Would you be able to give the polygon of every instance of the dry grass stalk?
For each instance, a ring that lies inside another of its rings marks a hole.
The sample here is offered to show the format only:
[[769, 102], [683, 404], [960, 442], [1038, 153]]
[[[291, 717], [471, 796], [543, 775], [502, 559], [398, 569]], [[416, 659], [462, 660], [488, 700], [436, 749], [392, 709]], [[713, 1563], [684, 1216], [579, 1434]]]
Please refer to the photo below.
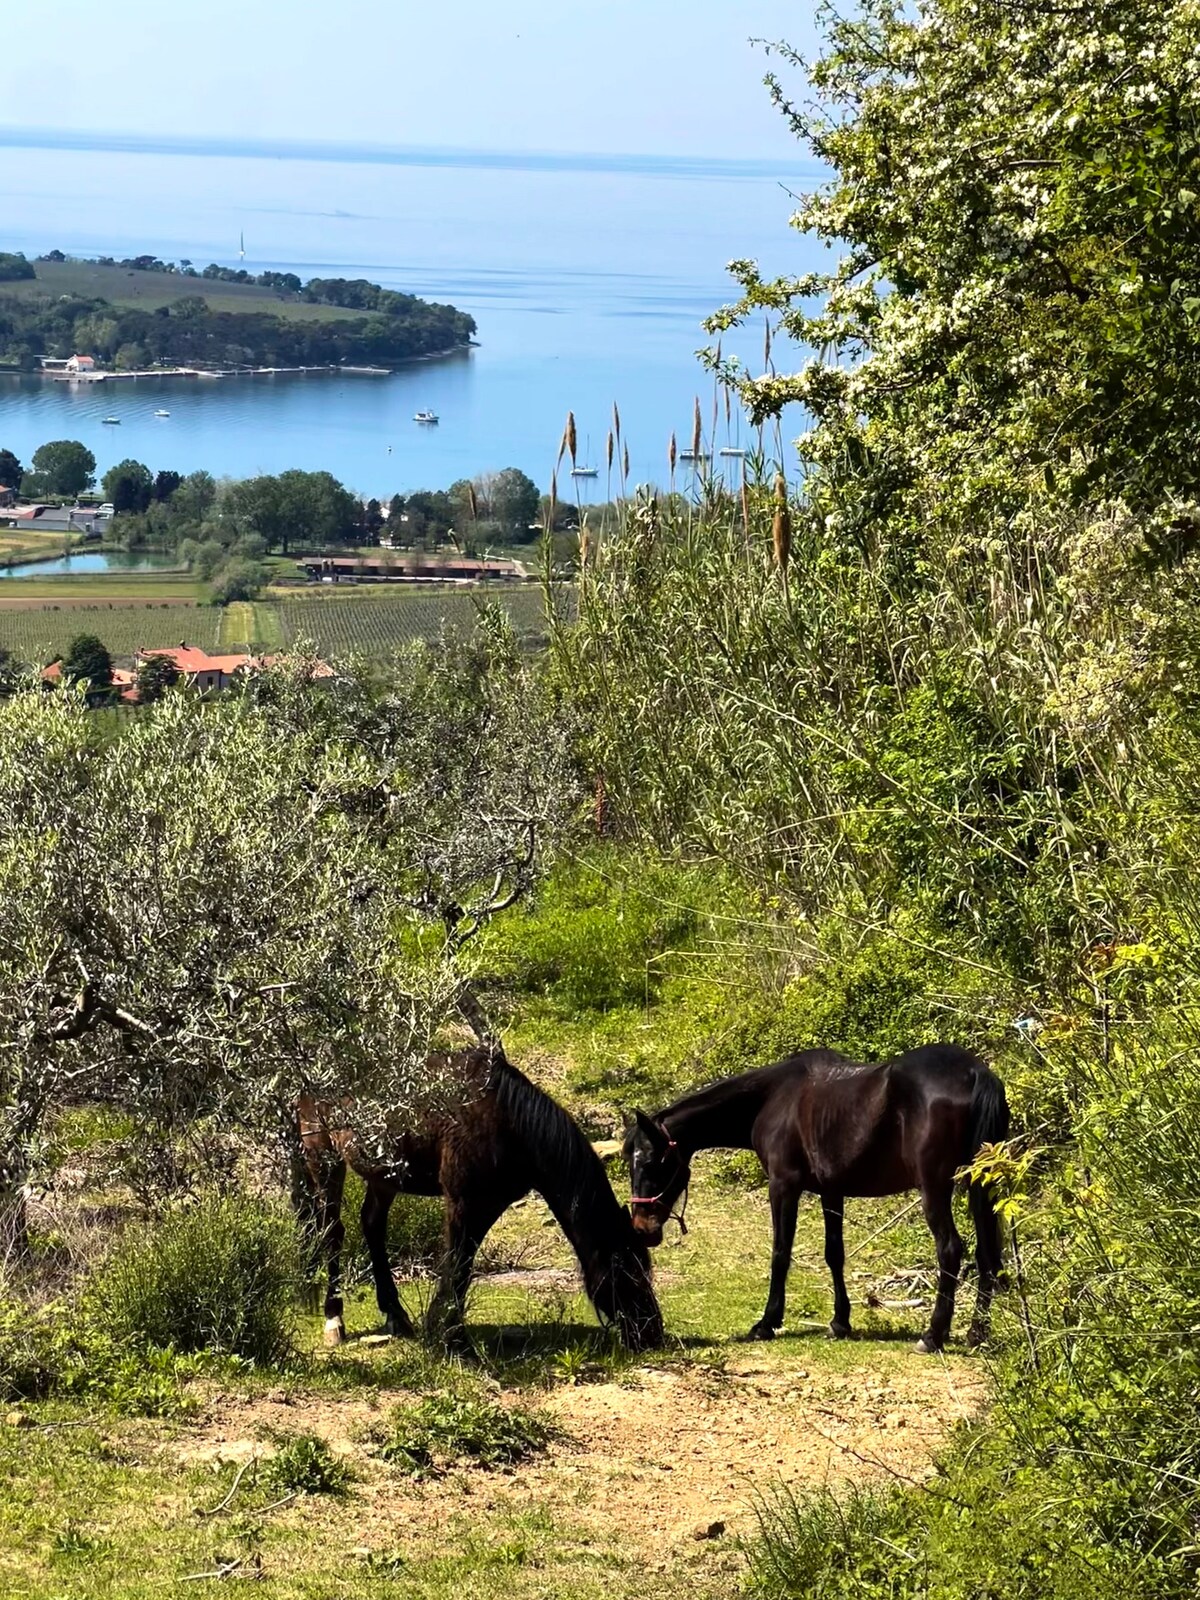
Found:
[[623, 478], [627, 481], [630, 474], [630, 459], [627, 441], [623, 447], [623, 453], [622, 466]]
[[557, 490], [557, 473], [555, 470], [551, 478], [547, 509], [547, 533], [553, 530], [557, 512], [558, 501]]
[[700, 402], [697, 395], [694, 404], [694, 412], [692, 442], [692, 460], [699, 460], [702, 443], [702, 426]]
[[785, 474], [779, 472], [775, 482], [775, 506], [773, 522], [773, 548], [775, 564], [786, 580], [787, 568], [790, 557], [792, 534], [792, 529]]
[[474, 483], [469, 483], [467, 489], [470, 514], [473, 522], [478, 522], [478, 499]]
[[613, 407], [613, 433], [619, 443], [621, 436], [621, 426], [619, 410], [615, 401]]
[[676, 434], [672, 431], [669, 442], [668, 457], [670, 473], [673, 477], [675, 471], [677, 456]]
[[572, 466], [576, 466], [577, 454], [577, 437], [575, 420], [573, 412], [569, 410], [564, 435], [564, 443], [569, 454]]
[[607, 437], [607, 445], [606, 449], [607, 457], [607, 467], [610, 474], [613, 467], [615, 444], [613, 431], [609, 430]]
[[744, 532], [748, 542], [750, 534], [750, 502], [748, 484], [745, 465], [743, 460], [741, 484], [741, 504], [744, 528]]
[[770, 369], [772, 343], [769, 317], [764, 321], [764, 369]]

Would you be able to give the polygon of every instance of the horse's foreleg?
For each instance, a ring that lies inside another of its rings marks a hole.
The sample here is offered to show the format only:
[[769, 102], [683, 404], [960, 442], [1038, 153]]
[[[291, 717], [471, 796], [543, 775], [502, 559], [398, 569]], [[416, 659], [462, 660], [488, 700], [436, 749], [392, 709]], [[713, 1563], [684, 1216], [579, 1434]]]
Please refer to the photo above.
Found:
[[773, 1227], [773, 1243], [769, 1294], [763, 1317], [750, 1329], [749, 1338], [757, 1340], [770, 1340], [782, 1325], [785, 1307], [786, 1282], [791, 1262], [798, 1214], [799, 1192], [796, 1188], [773, 1179], [769, 1189]]
[[825, 1260], [832, 1277], [834, 1292], [834, 1312], [830, 1331], [836, 1338], [846, 1338], [851, 1336], [851, 1307], [845, 1283], [844, 1272], [845, 1255], [843, 1234], [844, 1200], [840, 1197], [821, 1195], [825, 1233]]
[[917, 1349], [923, 1353], [934, 1353], [941, 1350], [948, 1336], [953, 1315], [955, 1298], [963, 1257], [963, 1242], [953, 1220], [953, 1183], [939, 1183], [934, 1187], [922, 1189], [922, 1207], [936, 1245], [939, 1273], [937, 1294], [929, 1328], [918, 1343]]
[[363, 1236], [370, 1260], [378, 1307], [384, 1319], [384, 1332], [394, 1336], [409, 1337], [414, 1335], [415, 1329], [401, 1302], [391, 1270], [387, 1247], [387, 1225], [389, 1212], [394, 1196], [391, 1190], [368, 1179], [360, 1215]]

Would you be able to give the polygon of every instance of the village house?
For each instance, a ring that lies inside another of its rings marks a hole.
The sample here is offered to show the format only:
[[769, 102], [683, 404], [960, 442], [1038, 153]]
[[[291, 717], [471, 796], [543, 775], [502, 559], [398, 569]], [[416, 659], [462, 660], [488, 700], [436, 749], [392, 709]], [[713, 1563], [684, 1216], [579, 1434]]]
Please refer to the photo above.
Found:
[[[141, 649], [134, 660], [135, 675], [141, 664], [152, 659], [167, 659], [173, 664], [187, 685], [203, 692], [218, 691], [228, 687], [235, 677], [270, 667], [278, 657], [272, 656], [257, 656], [246, 653], [211, 655], [202, 648], [181, 643], [178, 647]], [[334, 676], [332, 670], [325, 662], [317, 661], [312, 665], [312, 677], [327, 678]]]

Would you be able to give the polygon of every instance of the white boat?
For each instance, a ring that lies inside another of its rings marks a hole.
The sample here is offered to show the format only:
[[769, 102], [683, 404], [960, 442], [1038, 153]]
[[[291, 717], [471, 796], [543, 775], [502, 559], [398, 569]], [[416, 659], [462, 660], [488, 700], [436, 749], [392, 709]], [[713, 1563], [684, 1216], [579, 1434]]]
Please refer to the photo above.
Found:
[[169, 410], [164, 409], [157, 409], [154, 414], [157, 418], [166, 418], [170, 416]]
[[430, 409], [426, 409], [416, 412], [413, 420], [418, 423], [427, 424], [436, 424], [440, 421], [437, 413]]
[[108, 425], [120, 425], [121, 419], [115, 416], [108, 416], [102, 419], [102, 423]]
[[722, 447], [719, 451], [719, 455], [723, 457], [730, 457], [741, 458], [745, 457], [746, 453], [745, 449], [734, 447]]
[[585, 466], [575, 466], [571, 468], [570, 476], [580, 478], [593, 478], [598, 476], [598, 468]]
[[704, 461], [710, 459], [708, 452], [701, 450], [697, 451], [689, 448], [679, 451], [679, 459], [683, 461]]

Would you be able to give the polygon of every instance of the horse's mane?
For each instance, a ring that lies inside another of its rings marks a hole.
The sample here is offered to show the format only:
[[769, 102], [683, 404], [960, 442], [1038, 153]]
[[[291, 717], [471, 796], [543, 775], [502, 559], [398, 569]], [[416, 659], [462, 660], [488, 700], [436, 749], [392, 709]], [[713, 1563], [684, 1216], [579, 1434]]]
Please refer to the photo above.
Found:
[[[577, 1247], [583, 1232], [588, 1243], [610, 1245], [627, 1242], [628, 1216], [617, 1200], [599, 1157], [571, 1114], [497, 1052], [491, 1058], [490, 1084], [499, 1105], [511, 1122], [540, 1178], [537, 1187]], [[595, 1236], [603, 1229], [603, 1242]]]

